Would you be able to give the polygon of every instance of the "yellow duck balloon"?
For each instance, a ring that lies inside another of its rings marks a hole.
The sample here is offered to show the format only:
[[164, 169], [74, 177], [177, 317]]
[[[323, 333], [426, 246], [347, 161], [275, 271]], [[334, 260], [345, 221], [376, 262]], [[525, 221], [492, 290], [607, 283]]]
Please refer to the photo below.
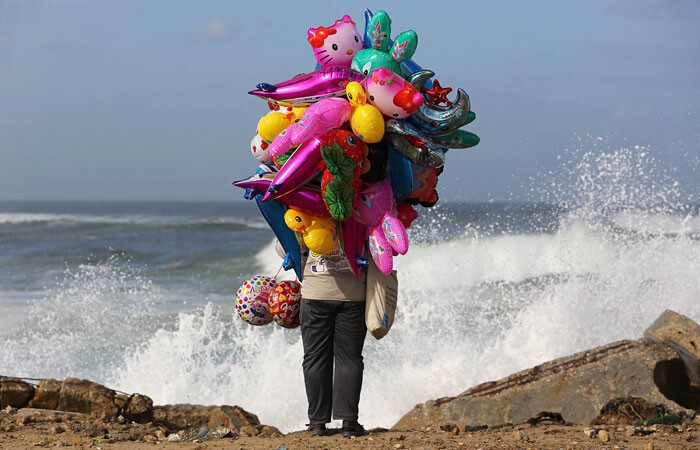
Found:
[[259, 120], [257, 130], [262, 139], [270, 143], [284, 130], [290, 125], [300, 120], [306, 108], [304, 107], [282, 107], [280, 111], [272, 111], [268, 113]]
[[383, 116], [377, 108], [367, 102], [367, 98], [364, 90], [359, 82], [349, 82], [346, 88], [346, 95], [353, 109], [353, 111], [350, 122], [354, 134], [361, 140], [366, 143], [378, 143], [383, 137], [385, 129]]
[[292, 230], [302, 234], [304, 243], [311, 251], [317, 254], [329, 254], [335, 250], [339, 239], [335, 220], [331, 218], [315, 217], [291, 208], [285, 212], [284, 218], [286, 225]]

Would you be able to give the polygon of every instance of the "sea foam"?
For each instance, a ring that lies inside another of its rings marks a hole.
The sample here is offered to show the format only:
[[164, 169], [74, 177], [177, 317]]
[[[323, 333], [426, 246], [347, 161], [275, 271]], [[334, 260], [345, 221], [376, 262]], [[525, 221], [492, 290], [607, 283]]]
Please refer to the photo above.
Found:
[[[700, 321], [700, 284], [700, 243], [697, 238], [698, 211], [683, 197], [671, 173], [660, 170], [644, 148], [587, 152], [575, 155], [559, 174], [548, 174], [547, 200], [561, 205], [556, 226], [537, 232], [504, 231], [487, 220], [465, 222], [456, 215], [423, 215], [411, 229], [411, 250], [395, 259], [399, 275], [399, 303], [395, 326], [382, 341], [367, 337], [365, 348], [365, 374], [359, 419], [368, 427], [389, 427], [417, 403], [462, 392], [473, 386], [555, 358], [621, 339], [637, 339], [661, 312], [669, 308]], [[192, 302], [205, 305], [165, 314], [162, 307], [172, 293], [143, 279], [138, 269], [118, 260], [101, 267], [82, 266], [34, 307], [25, 332], [0, 346], [0, 366], [14, 374], [62, 377], [73, 375], [90, 378], [126, 392], [143, 392], [159, 403], [236, 404], [258, 415], [261, 421], [289, 432], [304, 427], [306, 403], [301, 367], [302, 351], [299, 330], [249, 326], [234, 315], [233, 295], [242, 280], [232, 279], [230, 299]], [[281, 262], [269, 240], [250, 261], [249, 274], [275, 275]]]

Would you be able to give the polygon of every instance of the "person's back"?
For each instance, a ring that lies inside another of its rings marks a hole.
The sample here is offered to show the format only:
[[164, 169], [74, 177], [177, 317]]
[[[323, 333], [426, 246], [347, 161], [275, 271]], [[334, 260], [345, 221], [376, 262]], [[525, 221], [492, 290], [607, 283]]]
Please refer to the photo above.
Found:
[[303, 369], [308, 403], [309, 431], [311, 435], [325, 435], [326, 425], [331, 419], [343, 421], [342, 433], [346, 436], [356, 436], [364, 433], [364, 428], [358, 423], [359, 405], [364, 366], [362, 353], [366, 331], [364, 315], [365, 309], [366, 273], [362, 270], [358, 280], [339, 243], [333, 252], [326, 255], [310, 254], [305, 264], [303, 281], [300, 319], [304, 352]]

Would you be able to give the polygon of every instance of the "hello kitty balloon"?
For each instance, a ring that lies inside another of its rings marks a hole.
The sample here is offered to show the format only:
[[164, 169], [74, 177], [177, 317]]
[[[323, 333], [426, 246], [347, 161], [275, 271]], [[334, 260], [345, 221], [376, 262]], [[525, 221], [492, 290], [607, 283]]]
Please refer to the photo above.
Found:
[[386, 68], [381, 67], [373, 71], [362, 83], [370, 104], [374, 106], [384, 115], [391, 118], [406, 118], [412, 114], [423, 105], [424, 99], [423, 95], [412, 85], [394, 72]]
[[355, 22], [347, 14], [329, 27], [308, 28], [308, 35], [308, 41], [313, 48], [318, 63], [322, 66], [341, 66], [350, 67], [353, 58], [359, 51], [363, 49], [363, 40], [357, 29]]

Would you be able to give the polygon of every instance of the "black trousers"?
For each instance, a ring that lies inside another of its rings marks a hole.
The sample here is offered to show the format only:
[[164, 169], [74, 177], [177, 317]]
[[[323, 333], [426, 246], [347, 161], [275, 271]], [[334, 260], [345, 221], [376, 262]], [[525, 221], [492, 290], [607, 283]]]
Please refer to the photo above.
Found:
[[301, 331], [304, 350], [303, 369], [306, 391], [309, 405], [308, 416], [311, 424], [324, 424], [331, 421], [331, 413], [334, 420], [357, 420], [364, 365], [362, 353], [366, 331], [364, 315], [365, 309], [365, 301], [302, 300], [300, 313]]

